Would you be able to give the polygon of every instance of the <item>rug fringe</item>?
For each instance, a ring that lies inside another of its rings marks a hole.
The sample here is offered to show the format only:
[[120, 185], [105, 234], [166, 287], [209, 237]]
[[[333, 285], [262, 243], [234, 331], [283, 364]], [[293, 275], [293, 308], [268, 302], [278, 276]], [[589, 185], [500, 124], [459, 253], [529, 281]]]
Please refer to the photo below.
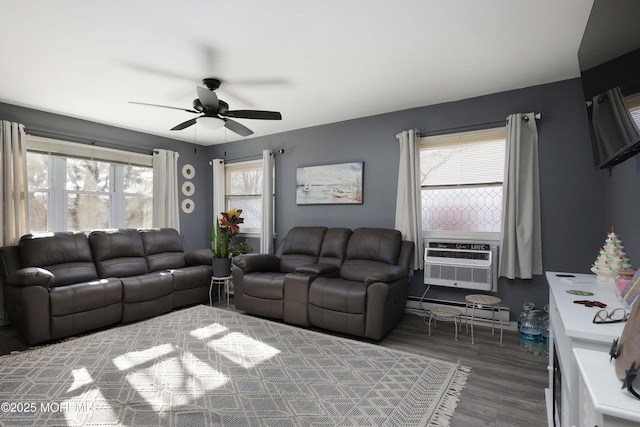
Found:
[[460, 399], [460, 395], [466, 384], [471, 368], [458, 364], [456, 371], [453, 376], [446, 391], [442, 397], [438, 406], [432, 417], [429, 421], [428, 426], [439, 427], [448, 427]]

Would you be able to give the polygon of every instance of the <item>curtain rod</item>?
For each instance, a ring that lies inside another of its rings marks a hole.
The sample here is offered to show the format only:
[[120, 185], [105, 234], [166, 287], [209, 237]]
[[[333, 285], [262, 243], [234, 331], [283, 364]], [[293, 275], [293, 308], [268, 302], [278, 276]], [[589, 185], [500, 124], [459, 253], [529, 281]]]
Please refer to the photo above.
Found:
[[104, 148], [109, 148], [132, 152], [140, 154], [152, 154], [148, 150], [134, 147], [112, 142], [98, 141], [91, 139], [59, 133], [37, 129], [25, 126], [27, 133], [33, 136], [55, 139], [60, 139], [69, 142], [82, 143], [87, 145], [91, 145]]
[[[228, 162], [230, 163], [242, 161], [257, 160], [258, 160], [262, 159], [262, 155], [255, 155], [251, 156], [247, 156], [234, 158], [227, 159], [225, 156], [223, 159], [224, 162]], [[209, 164], [212, 165], [212, 161], [210, 161]]]
[[479, 124], [450, 128], [434, 130], [425, 133], [419, 132], [421, 137], [426, 137], [439, 135], [451, 133], [457, 133], [461, 132], [481, 130], [504, 126], [506, 122], [502, 121], [498, 121], [496, 122], [491, 122]]
[[[534, 118], [537, 120], [541, 120], [541, 113], [534, 113]], [[523, 118], [525, 122], [529, 120], [528, 116], [523, 116]]]
[[[496, 127], [501, 127], [505, 126], [506, 118], [504, 121], [500, 121], [481, 123], [472, 125], [450, 128], [434, 130], [424, 133], [419, 131], [420, 137], [426, 137], [452, 133], [490, 129]], [[534, 117], [538, 120], [541, 120], [541, 113], [534, 113]]]
[[[226, 161], [233, 163], [234, 162], [245, 161], [254, 160], [258, 160], [262, 159], [262, 154], [256, 155], [245, 156], [227, 159], [226, 156], [226, 151], [225, 151], [223, 156], [223, 160]], [[272, 151], [272, 155], [275, 156], [276, 152], [280, 154], [284, 154], [285, 150], [283, 149], [279, 149], [276, 151]], [[210, 161], [209, 164], [212, 165], [212, 161]]]

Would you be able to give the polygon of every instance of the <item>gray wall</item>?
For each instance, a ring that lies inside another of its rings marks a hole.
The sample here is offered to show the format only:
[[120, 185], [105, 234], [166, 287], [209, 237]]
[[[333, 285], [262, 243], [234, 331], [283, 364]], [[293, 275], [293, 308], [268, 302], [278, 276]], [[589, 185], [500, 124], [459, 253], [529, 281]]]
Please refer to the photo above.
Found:
[[[546, 270], [588, 272], [608, 229], [614, 223], [627, 245], [632, 261], [640, 259], [640, 235], [632, 217], [640, 202], [638, 195], [638, 157], [615, 168], [610, 178], [605, 171], [595, 171], [588, 132], [586, 113], [580, 79], [564, 81], [475, 98], [309, 128], [209, 147], [204, 147], [11, 105], [0, 104], [0, 119], [18, 121], [31, 128], [81, 142], [98, 141], [98, 145], [149, 153], [154, 148], [165, 148], [180, 152], [180, 167], [187, 162], [196, 167], [196, 210], [192, 215], [181, 214], [182, 231], [191, 249], [209, 247], [210, 229], [214, 216], [211, 205], [211, 158], [222, 157], [228, 160], [259, 158], [263, 149], [284, 150], [283, 154], [276, 154], [276, 232], [281, 240], [291, 227], [298, 225], [317, 225], [355, 227], [365, 226], [394, 227], [398, 150], [395, 135], [402, 130], [416, 128], [424, 135], [475, 129], [503, 123], [508, 115], [515, 112], [539, 112], [543, 118], [538, 124], [539, 136], [543, 253], [543, 263]], [[295, 201], [295, 172], [297, 167], [364, 160], [364, 201], [362, 205], [338, 206], [296, 206]], [[517, 316], [526, 297], [540, 307], [548, 301], [548, 289], [543, 276], [537, 276], [532, 280], [500, 280], [497, 294], [512, 311], [512, 317]], [[431, 288], [428, 297], [462, 300], [467, 291], [445, 288]], [[422, 273], [418, 272], [412, 279], [411, 294], [419, 297], [424, 290]]]
[[[188, 163], [193, 165], [196, 171], [195, 179], [196, 191], [192, 198], [195, 203], [195, 211], [188, 215], [181, 212], [180, 218], [181, 228], [189, 249], [210, 248], [210, 231], [209, 220], [210, 211], [205, 210], [211, 203], [211, 169], [205, 156], [206, 148], [196, 145], [151, 135], [41, 111], [0, 103], [0, 120], [7, 120], [24, 124], [28, 133], [59, 139], [105, 147], [150, 154], [154, 148], [165, 149], [180, 152], [179, 168]], [[179, 180], [180, 187], [185, 180], [180, 173]], [[186, 198], [180, 193], [180, 201]]]
[[606, 236], [606, 232], [615, 226], [616, 232], [622, 240], [633, 267], [636, 269], [640, 268], [640, 226], [639, 222], [640, 202], [640, 155], [636, 155], [625, 162], [614, 167], [610, 177], [607, 171], [601, 171], [602, 177], [600, 191], [602, 195], [602, 220], [599, 228], [601, 232], [601, 240], [598, 244], [602, 245]]
[[[588, 272], [606, 231], [600, 229], [601, 219], [599, 185], [599, 175], [594, 168], [580, 79], [565, 81], [453, 102], [298, 130], [211, 147], [211, 157], [225, 157], [230, 161], [237, 158], [259, 156], [262, 149], [285, 150], [276, 160], [276, 232], [281, 240], [289, 229], [298, 225], [316, 225], [354, 227], [367, 226], [393, 227], [394, 223], [399, 151], [395, 135], [402, 130], [416, 128], [424, 135], [481, 128], [503, 123], [509, 114], [517, 112], [537, 112], [542, 114], [542, 120], [538, 122], [543, 236], [543, 261], [545, 270]], [[302, 166], [351, 161], [365, 161], [363, 205], [335, 206], [298, 206], [295, 202], [295, 169]], [[512, 311], [512, 317], [519, 313], [526, 297], [540, 307], [548, 301], [548, 289], [544, 277], [538, 276], [531, 280], [500, 280], [497, 294]], [[428, 297], [462, 300], [468, 291], [444, 288], [431, 288]], [[418, 272], [412, 279], [411, 294], [419, 297], [424, 291], [422, 272]]]

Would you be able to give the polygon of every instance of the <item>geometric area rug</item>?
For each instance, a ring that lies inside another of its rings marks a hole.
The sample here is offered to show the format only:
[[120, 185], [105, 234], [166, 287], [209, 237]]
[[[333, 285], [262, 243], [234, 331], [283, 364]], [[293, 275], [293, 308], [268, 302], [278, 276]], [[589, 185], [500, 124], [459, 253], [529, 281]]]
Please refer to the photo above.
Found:
[[470, 370], [457, 364], [425, 357], [206, 306], [200, 305], [129, 325], [121, 326], [16, 354], [0, 357], [0, 425], [75, 426], [113, 425], [148, 426], [448, 426]]

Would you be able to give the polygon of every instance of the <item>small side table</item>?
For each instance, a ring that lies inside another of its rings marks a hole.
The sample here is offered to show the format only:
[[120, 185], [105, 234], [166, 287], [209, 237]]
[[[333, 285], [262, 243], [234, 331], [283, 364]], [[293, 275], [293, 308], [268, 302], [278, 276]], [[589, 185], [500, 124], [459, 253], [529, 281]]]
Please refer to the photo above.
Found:
[[500, 311], [500, 307], [501, 299], [493, 296], [481, 294], [472, 294], [465, 297], [466, 302], [465, 311], [465, 321], [467, 333], [468, 333], [468, 309], [471, 308], [471, 332], [472, 344], [474, 344], [474, 313], [476, 307], [481, 308], [484, 306], [490, 306], [492, 313], [492, 335], [494, 335], [495, 315], [495, 311], [497, 310], [500, 321], [500, 345], [502, 345], [503, 337], [503, 326], [502, 317]]
[[[462, 314], [461, 310], [453, 307], [435, 306], [430, 308], [430, 314], [428, 322], [429, 336], [431, 336], [431, 324], [433, 319], [434, 328], [438, 317], [447, 318], [453, 319], [454, 325], [454, 333], [455, 341], [458, 341], [457, 335], [458, 331], [458, 328], [462, 328], [461, 327], [460, 317]], [[426, 320], [426, 317], [422, 320]]]
[[212, 305], [212, 289], [215, 284], [218, 289], [218, 297], [220, 301], [221, 295], [221, 291], [225, 292], [227, 299], [227, 308], [229, 305], [230, 287], [230, 283], [233, 276], [219, 277], [212, 276], [211, 279], [209, 292], [210, 306]]

